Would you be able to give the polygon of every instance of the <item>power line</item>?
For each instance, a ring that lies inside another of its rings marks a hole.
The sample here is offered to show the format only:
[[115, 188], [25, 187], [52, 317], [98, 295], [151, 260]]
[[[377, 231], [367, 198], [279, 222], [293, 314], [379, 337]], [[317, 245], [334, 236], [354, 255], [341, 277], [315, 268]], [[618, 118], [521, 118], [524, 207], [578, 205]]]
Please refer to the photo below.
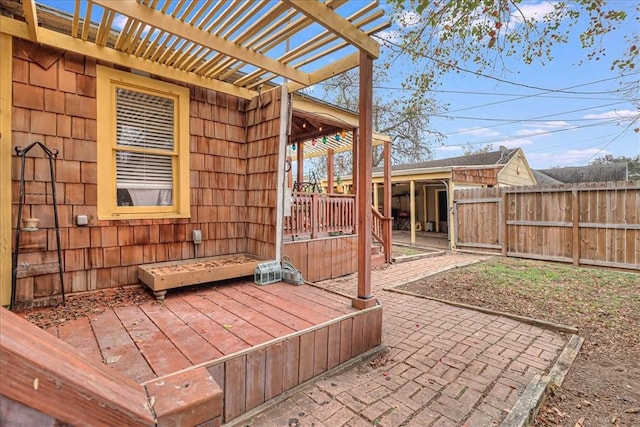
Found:
[[[474, 120], [483, 121], [501, 121], [506, 122], [495, 125], [476, 128], [481, 129], [491, 127], [495, 127], [510, 124], [533, 122], [547, 122], [549, 118], [557, 117], [557, 120], [568, 121], [581, 121], [602, 120], [597, 118], [591, 119], [563, 119], [556, 116], [591, 110], [593, 109], [607, 107], [627, 103], [624, 101], [589, 107], [562, 112], [548, 114], [527, 119], [505, 119], [489, 118], [475, 117], [453, 116], [433, 114], [432, 117], [437, 117], [451, 119]], [[614, 118], [616, 120], [623, 120], [627, 117]], [[453, 132], [452, 135], [459, 132]]]
[[559, 129], [550, 130], [529, 135], [524, 135], [508, 136], [492, 140], [477, 142], [470, 142], [463, 144], [450, 144], [452, 145], [441, 144], [444, 146], [451, 147], [467, 145], [483, 145], [496, 143], [526, 138], [543, 136], [557, 133], [582, 129], [610, 124], [617, 122], [619, 120], [613, 120], [609, 119], [599, 123], [595, 123]]
[[[568, 89], [581, 86], [581, 85], [574, 86], [561, 89], [551, 89], [517, 82], [493, 76], [476, 71], [472, 71], [427, 55], [427, 54], [419, 52], [415, 52], [415, 55], [428, 59], [446, 67], [450, 68], [469, 74], [482, 77], [504, 83], [516, 86], [528, 88], [550, 93], [584, 94], [584, 92], [569, 91]], [[384, 39], [376, 35], [372, 37], [378, 38], [382, 43], [386, 43], [395, 46], [400, 49], [405, 49], [402, 46], [392, 41]], [[640, 72], [627, 74], [626, 76], [640, 74]], [[585, 94], [600, 94], [597, 92], [591, 92]], [[605, 94], [609, 92], [604, 92]]]
[[625, 134], [630, 128], [633, 124], [637, 122], [640, 118], [637, 118], [630, 123], [619, 133], [610, 141], [606, 144], [586, 161], [585, 164], [590, 161], [596, 156], [599, 154], [606, 148]]

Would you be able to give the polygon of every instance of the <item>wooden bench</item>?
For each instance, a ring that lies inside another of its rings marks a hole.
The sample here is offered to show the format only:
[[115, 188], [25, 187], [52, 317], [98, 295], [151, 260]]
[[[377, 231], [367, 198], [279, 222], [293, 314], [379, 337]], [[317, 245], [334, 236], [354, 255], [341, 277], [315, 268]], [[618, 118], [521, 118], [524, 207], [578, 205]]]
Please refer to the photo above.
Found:
[[159, 301], [163, 300], [168, 289], [253, 275], [258, 264], [264, 260], [252, 255], [242, 253], [237, 254], [172, 261], [140, 265], [138, 267], [138, 278], [152, 290]]

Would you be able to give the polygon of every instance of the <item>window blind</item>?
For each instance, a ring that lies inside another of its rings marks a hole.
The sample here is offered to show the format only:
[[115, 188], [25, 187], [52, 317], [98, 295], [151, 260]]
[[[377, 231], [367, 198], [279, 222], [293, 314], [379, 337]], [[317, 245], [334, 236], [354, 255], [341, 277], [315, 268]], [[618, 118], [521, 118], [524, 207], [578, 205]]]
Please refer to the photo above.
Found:
[[[124, 189], [171, 189], [173, 181], [174, 121], [174, 99], [144, 93], [122, 88], [116, 88], [116, 178], [117, 188]], [[166, 154], [127, 151], [130, 146], [139, 149], [165, 150]]]

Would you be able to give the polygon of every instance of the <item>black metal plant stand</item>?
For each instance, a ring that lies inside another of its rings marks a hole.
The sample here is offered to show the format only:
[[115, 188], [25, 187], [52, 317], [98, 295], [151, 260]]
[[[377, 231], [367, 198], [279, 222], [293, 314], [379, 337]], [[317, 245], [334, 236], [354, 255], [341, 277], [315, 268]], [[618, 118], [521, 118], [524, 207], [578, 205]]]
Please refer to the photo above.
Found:
[[14, 308], [16, 301], [17, 278], [18, 268], [18, 257], [22, 227], [22, 210], [25, 203], [25, 197], [28, 195], [43, 195], [45, 205], [47, 202], [46, 184], [44, 193], [29, 193], [25, 192], [25, 162], [27, 153], [34, 147], [39, 146], [43, 151], [46, 157], [49, 161], [51, 193], [54, 218], [54, 226], [56, 237], [58, 261], [57, 265], [60, 279], [62, 295], [62, 301], [65, 305], [65, 296], [60, 234], [56, 194], [56, 185], [54, 161], [58, 153], [57, 149], [52, 150], [40, 142], [36, 141], [25, 148], [16, 147], [15, 150], [20, 159], [21, 163], [19, 195], [15, 239], [15, 246], [13, 254], [12, 265], [11, 302], [10, 308]]

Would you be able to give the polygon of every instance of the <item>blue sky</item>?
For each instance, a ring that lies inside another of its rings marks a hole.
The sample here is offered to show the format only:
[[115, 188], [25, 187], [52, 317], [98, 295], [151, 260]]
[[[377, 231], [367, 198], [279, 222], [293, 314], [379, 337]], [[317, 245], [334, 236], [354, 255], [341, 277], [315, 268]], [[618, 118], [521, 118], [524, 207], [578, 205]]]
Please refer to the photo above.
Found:
[[[521, 147], [525, 152], [531, 166], [539, 169], [560, 166], [578, 166], [587, 164], [596, 158], [608, 154], [631, 157], [640, 154], [640, 134], [632, 130], [624, 131], [634, 117], [639, 118], [640, 112], [619, 91], [622, 81], [638, 81], [640, 77], [640, 63], [626, 78], [620, 78], [619, 72], [610, 70], [612, 60], [621, 56], [623, 48], [627, 48], [623, 36], [640, 30], [634, 0], [617, 0], [609, 3], [615, 8], [624, 7], [630, 15], [615, 33], [607, 35], [603, 41], [607, 50], [605, 59], [598, 61], [584, 61], [588, 51], [581, 48], [576, 33], [567, 45], [557, 45], [553, 52], [554, 60], [545, 64], [537, 63], [526, 65], [517, 57], [505, 58], [505, 69], [488, 70], [484, 73], [518, 84], [502, 83], [492, 79], [461, 73], [446, 75], [433, 95], [440, 103], [448, 105], [448, 110], [431, 119], [432, 127], [448, 136], [445, 140], [432, 146], [435, 158], [443, 158], [461, 155], [466, 144], [479, 148], [491, 143], [496, 150], [501, 144], [509, 148]], [[545, 7], [546, 2], [527, 2], [523, 3], [532, 10]], [[543, 88], [549, 91], [526, 88], [521, 85]], [[566, 90], [577, 93], [558, 93], [553, 90]], [[631, 127], [640, 127], [640, 120]], [[394, 63], [394, 67], [408, 65]]]

